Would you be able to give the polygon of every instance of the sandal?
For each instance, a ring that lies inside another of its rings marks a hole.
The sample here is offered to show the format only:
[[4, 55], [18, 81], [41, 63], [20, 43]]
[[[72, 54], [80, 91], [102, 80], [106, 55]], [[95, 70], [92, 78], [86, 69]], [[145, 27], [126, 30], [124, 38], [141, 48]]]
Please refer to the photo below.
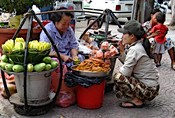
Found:
[[[142, 105], [137, 105], [131, 101], [126, 101], [119, 104], [119, 106], [123, 108], [142, 108], [144, 105], [144, 103], [140, 104]], [[123, 104], [125, 104], [128, 103], [132, 105], [129, 106]]]
[[160, 64], [156, 64], [156, 67], [160, 67], [162, 65]]
[[174, 63], [171, 67], [175, 72], [175, 65]]

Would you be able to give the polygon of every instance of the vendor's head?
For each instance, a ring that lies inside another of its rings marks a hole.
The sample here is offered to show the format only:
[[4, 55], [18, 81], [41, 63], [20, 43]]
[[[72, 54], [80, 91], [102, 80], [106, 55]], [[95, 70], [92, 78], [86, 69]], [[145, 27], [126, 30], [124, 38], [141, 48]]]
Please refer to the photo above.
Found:
[[123, 44], [131, 44], [137, 41], [137, 40], [141, 40], [141, 39], [144, 35], [145, 34], [144, 30], [142, 26], [138, 21], [134, 20], [131, 20], [127, 22], [123, 28], [119, 28], [118, 31], [121, 33], [123, 33], [122, 40]]
[[[71, 12], [67, 11], [63, 12], [59, 12], [53, 13], [52, 12], [50, 20], [53, 22], [60, 33], [64, 33], [68, 28], [72, 19], [74, 16]], [[65, 7], [58, 9], [59, 10], [67, 10], [67, 8], [63, 8]]]

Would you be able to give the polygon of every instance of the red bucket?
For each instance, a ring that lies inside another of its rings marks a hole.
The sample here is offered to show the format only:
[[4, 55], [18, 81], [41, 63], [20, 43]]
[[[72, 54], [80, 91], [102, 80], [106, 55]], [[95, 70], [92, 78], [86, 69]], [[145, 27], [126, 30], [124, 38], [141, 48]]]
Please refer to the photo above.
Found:
[[99, 84], [96, 84], [91, 86], [87, 88], [84, 87], [80, 85], [77, 86], [77, 105], [82, 108], [89, 109], [96, 109], [101, 107], [103, 103], [104, 95], [105, 87], [105, 83], [106, 81], [105, 80]]

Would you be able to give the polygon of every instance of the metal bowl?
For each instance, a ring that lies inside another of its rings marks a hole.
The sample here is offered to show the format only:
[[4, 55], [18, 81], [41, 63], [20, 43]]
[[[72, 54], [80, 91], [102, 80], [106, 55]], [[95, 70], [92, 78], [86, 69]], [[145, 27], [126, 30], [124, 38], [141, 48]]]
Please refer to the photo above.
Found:
[[72, 69], [72, 73], [73, 73], [80, 76], [91, 77], [103, 77], [108, 76], [111, 70], [110, 70], [106, 72], [95, 72], [89, 71], [83, 70], [85, 71], [79, 71], [74, 69], [77, 65], [76, 66], [72, 66], [71, 69]]

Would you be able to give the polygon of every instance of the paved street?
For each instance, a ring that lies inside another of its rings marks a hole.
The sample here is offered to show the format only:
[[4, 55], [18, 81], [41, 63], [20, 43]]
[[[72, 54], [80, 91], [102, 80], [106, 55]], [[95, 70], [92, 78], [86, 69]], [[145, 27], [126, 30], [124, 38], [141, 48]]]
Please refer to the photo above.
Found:
[[[113, 93], [114, 92], [109, 92], [105, 94], [104, 99], [103, 107], [99, 109], [94, 110], [90, 110], [79, 108], [76, 104], [70, 107], [66, 108], [61, 108], [57, 106], [53, 108], [46, 114], [39, 116], [29, 117], [20, 115], [15, 112], [12, 105], [7, 101], [9, 100], [3, 99], [0, 95], [0, 118], [175, 118], [175, 71], [173, 71], [170, 67], [170, 59], [168, 54], [167, 52], [163, 55], [162, 62], [162, 66], [158, 68], [158, 69], [160, 76], [160, 92], [159, 96], [154, 99], [154, 100], [145, 104], [147, 105], [143, 108], [128, 109], [119, 107], [118, 104], [122, 101], [121, 99], [117, 99]], [[172, 38], [175, 39], [175, 34], [174, 36], [175, 31], [170, 30], [167, 36]], [[117, 71], [120, 66], [121, 66], [121, 64], [117, 59], [115, 67], [115, 71]], [[76, 31], [77, 32], [83, 32], [79, 30], [81, 26], [76, 26], [79, 27]], [[168, 23], [170, 19], [168, 16], [166, 24], [167, 23]]]

